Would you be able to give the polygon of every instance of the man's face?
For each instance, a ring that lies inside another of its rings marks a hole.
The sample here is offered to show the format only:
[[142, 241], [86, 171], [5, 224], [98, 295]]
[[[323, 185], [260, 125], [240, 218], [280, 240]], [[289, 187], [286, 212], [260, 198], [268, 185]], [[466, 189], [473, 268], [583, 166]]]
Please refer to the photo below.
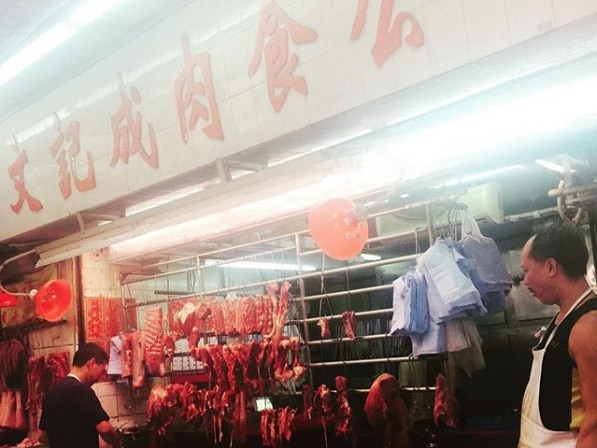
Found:
[[95, 359], [92, 359], [89, 368], [90, 368], [89, 373], [90, 373], [89, 378], [90, 384], [95, 384], [104, 374], [106, 372], [107, 366], [106, 364], [101, 364], [96, 362]]
[[547, 260], [544, 262], [540, 262], [530, 257], [529, 254], [531, 248], [531, 244], [527, 243], [522, 251], [521, 260], [522, 269], [524, 273], [524, 284], [535, 297], [545, 304], [553, 304], [553, 288], [551, 284], [551, 278], [549, 275], [549, 266], [554, 260]]

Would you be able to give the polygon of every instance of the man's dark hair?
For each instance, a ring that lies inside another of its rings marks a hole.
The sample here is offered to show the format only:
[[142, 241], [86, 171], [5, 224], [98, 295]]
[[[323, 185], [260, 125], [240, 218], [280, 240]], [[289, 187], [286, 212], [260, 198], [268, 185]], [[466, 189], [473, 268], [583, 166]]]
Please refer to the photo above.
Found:
[[106, 352], [103, 348], [96, 344], [92, 343], [87, 343], [80, 346], [73, 358], [73, 365], [79, 367], [84, 366], [90, 359], [94, 359], [99, 364], [108, 364], [108, 356]]
[[531, 248], [529, 252], [530, 257], [539, 262], [543, 262], [550, 258], [554, 259], [562, 269], [567, 276], [572, 279], [578, 279], [585, 275], [588, 261], [588, 251], [583, 233], [574, 223], [570, 222], [557, 221], [543, 224], [537, 230], [531, 242]]

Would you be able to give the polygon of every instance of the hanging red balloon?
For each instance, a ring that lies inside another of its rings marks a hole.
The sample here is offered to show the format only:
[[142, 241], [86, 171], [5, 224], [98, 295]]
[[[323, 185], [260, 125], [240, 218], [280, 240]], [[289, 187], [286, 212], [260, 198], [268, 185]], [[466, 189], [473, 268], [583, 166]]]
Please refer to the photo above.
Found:
[[69, 285], [65, 280], [58, 279], [45, 282], [40, 288], [34, 297], [37, 313], [46, 320], [51, 322], [55, 322], [59, 320], [64, 316], [71, 304], [71, 290]]
[[349, 260], [360, 254], [368, 238], [368, 224], [366, 220], [359, 219], [355, 212], [355, 206], [352, 201], [342, 198], [332, 198], [318, 205], [309, 213], [308, 221], [309, 229], [314, 240], [319, 249], [328, 256], [337, 260]]

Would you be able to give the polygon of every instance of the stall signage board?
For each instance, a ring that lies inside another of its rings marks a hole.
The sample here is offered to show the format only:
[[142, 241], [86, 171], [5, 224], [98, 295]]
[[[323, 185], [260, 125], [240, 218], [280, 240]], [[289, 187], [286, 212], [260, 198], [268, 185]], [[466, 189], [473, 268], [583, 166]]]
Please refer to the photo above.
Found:
[[[218, 2], [218, 8], [206, 8], [206, 2], [194, 2], [147, 33], [124, 45], [122, 49], [0, 124], [1, 165], [0, 241], [127, 195], [350, 110], [550, 30], [536, 25], [548, 21], [559, 26], [597, 10], [593, 3], [583, 12], [565, 2], [539, 2], [523, 15], [512, 2], [436, 1], [359, 0], [326, 2], [315, 0], [289, 1], [233, 0]], [[488, 15], [490, 2], [495, 10]]]

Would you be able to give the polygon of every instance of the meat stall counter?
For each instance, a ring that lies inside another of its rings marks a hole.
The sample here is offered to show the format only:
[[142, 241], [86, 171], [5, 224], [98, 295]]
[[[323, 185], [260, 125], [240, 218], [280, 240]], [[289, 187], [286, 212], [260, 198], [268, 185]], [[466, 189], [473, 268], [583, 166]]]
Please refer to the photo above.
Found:
[[[451, 446], [450, 437], [455, 438], [456, 421], [463, 413], [449, 403], [456, 400], [453, 390], [459, 375], [443, 349], [414, 351], [411, 337], [392, 335], [395, 281], [414, 269], [422, 253], [434, 245], [438, 233], [441, 239], [453, 237], [458, 224], [453, 212], [459, 203], [433, 200], [418, 205], [424, 224], [399, 232], [380, 232], [378, 222], [385, 216], [400, 217], [403, 212], [413, 213], [411, 204], [369, 215], [372, 229], [360, 256], [341, 262], [325, 255], [313, 242], [304, 220], [304, 229], [236, 245], [243, 235], [229, 235], [224, 239], [209, 241], [210, 249], [193, 257], [146, 267], [152, 274], [123, 272], [123, 294], [128, 294], [127, 307], [136, 310], [139, 330], [123, 335], [122, 340], [130, 346], [131, 359], [124, 360], [123, 375], [131, 376], [133, 389], [161, 376], [149, 392], [147, 412], [160, 446], [194, 446], [198, 444], [260, 446], [297, 446], [309, 443], [321, 446], [413, 446]], [[432, 424], [439, 378], [446, 384], [442, 397], [452, 397], [440, 404], [444, 420]], [[501, 447], [515, 446], [516, 431], [509, 427]], [[459, 427], [460, 440], [466, 436], [466, 429]], [[483, 429], [476, 431], [476, 437], [486, 437]], [[134, 353], [143, 345], [145, 354]]]

